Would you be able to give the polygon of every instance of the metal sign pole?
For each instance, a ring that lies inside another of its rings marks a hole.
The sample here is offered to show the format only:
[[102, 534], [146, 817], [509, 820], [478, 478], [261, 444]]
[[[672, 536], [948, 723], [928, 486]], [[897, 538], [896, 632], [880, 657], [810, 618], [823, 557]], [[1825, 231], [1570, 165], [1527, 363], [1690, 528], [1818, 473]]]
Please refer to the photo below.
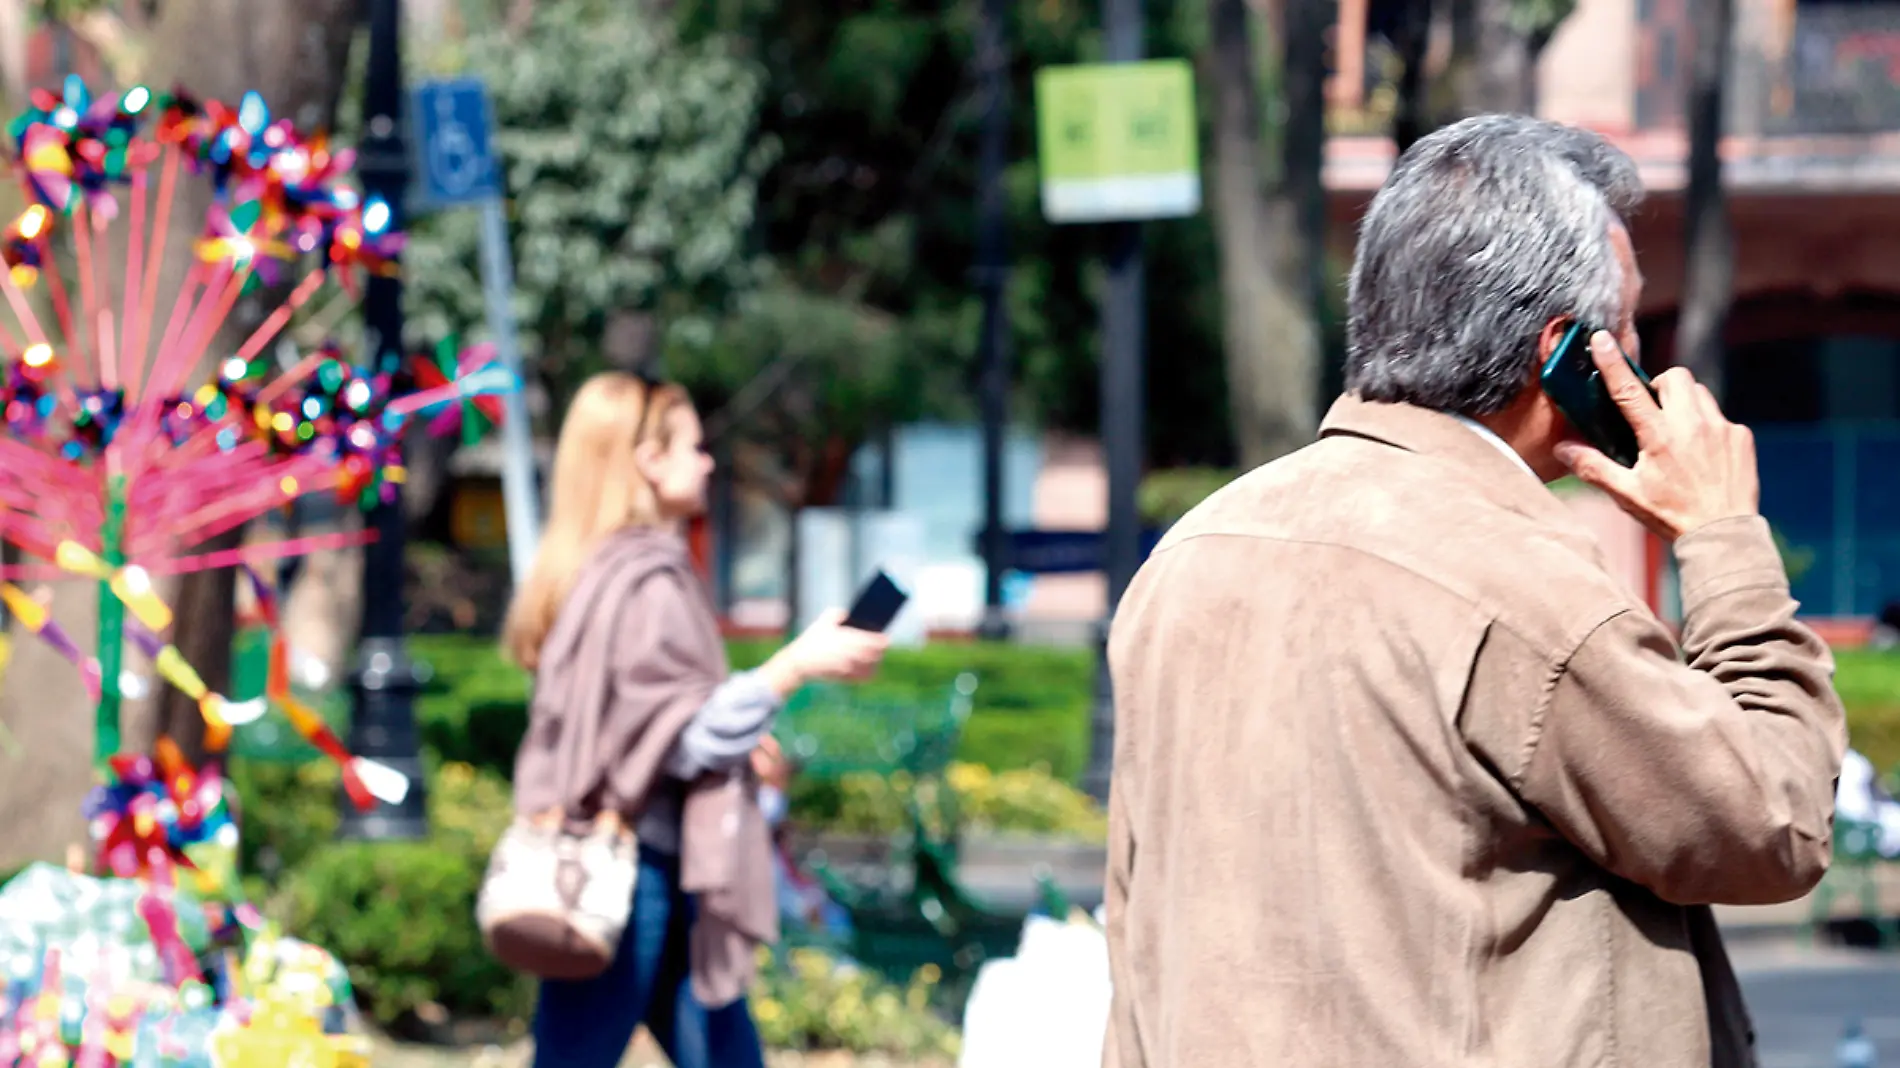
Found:
[[528, 577], [539, 539], [538, 490], [531, 424], [525, 401], [526, 377], [519, 349], [512, 303], [514, 287], [501, 169], [494, 142], [494, 120], [485, 84], [472, 77], [418, 84], [413, 112], [419, 127], [419, 205], [434, 209], [472, 206], [480, 212], [481, 272], [488, 326], [500, 361], [522, 386], [502, 397], [502, 479], [512, 581], [518, 588]]
[[1108, 587], [1107, 617], [1103, 622], [1090, 758], [1083, 785], [1096, 798], [1106, 797], [1112, 768], [1113, 698], [1105, 651], [1108, 623], [1143, 557], [1137, 491], [1142, 471], [1145, 340], [1142, 220], [1191, 216], [1201, 207], [1193, 69], [1183, 60], [1143, 61], [1144, 20], [1141, 0], [1103, 0], [1105, 63], [1041, 69], [1037, 74], [1038, 138], [1044, 216], [1054, 223], [1106, 223], [1109, 249], [1102, 307], [1101, 421], [1109, 503], [1100, 556]]
[[512, 303], [514, 284], [504, 208], [500, 197], [488, 197], [481, 206], [482, 279], [489, 326], [501, 363], [524, 386], [502, 396], [505, 416], [502, 423], [503, 466], [502, 478], [511, 573], [516, 588], [526, 583], [538, 545], [537, 484], [531, 429], [524, 395], [526, 380], [518, 347]]

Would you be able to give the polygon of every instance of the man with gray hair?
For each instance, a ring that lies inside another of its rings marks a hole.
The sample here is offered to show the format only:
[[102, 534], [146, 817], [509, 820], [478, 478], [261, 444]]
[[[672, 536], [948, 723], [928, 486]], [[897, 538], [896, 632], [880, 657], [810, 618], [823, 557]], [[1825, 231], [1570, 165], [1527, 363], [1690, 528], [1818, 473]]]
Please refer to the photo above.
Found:
[[[1642, 283], [1623, 218], [1642, 196], [1632, 161], [1594, 134], [1533, 119], [1485, 115], [1433, 132], [1399, 159], [1365, 217], [1350, 282], [1347, 387], [1313, 445], [1238, 479], [1174, 526], [1133, 584], [1114, 621], [1110, 652], [1117, 716], [1106, 904], [1114, 997], [1104, 1059], [1110, 1068], [1300, 1066], [1725, 1068], [1754, 1063], [1748, 1018], [1707, 905], [1785, 902], [1809, 891], [1830, 862], [1833, 789], [1846, 739], [1828, 648], [1801, 623], [1758, 499], [1753, 440], [1684, 369], [1657, 375], [1653, 398], [1619, 353], [1637, 354], [1634, 320]], [[1598, 487], [1675, 548], [1685, 616], [1680, 642], [1605, 565], [1599, 546], [1544, 484], [1570, 474]], [[1591, 328], [1592, 359], [1635, 435], [1641, 455], [1627, 468], [1580, 441], [1538, 384], [1537, 372], [1573, 325]]]

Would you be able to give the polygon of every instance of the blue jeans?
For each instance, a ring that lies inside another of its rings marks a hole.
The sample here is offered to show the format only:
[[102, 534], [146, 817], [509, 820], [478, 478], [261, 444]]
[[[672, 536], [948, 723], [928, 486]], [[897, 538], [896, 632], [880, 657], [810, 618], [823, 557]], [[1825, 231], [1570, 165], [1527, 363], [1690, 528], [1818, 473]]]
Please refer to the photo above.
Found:
[[542, 981], [533, 1031], [535, 1043], [534, 1068], [617, 1068], [638, 1025], [644, 1022], [676, 1068], [764, 1068], [760, 1042], [745, 998], [721, 1009], [708, 1010], [692, 994], [689, 973], [688, 935], [697, 903], [679, 887], [678, 859], [642, 848], [631, 915], [613, 964], [602, 975], [583, 981]]

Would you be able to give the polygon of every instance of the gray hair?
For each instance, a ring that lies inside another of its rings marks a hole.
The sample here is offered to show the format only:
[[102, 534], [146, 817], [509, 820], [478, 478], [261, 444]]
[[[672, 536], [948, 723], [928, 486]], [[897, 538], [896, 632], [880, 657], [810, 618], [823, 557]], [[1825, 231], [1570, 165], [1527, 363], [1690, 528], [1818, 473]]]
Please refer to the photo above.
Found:
[[1632, 160], [1601, 137], [1585, 130], [1521, 116], [1484, 114], [1440, 129], [1417, 141], [1394, 165], [1362, 223], [1348, 290], [1346, 388], [1368, 400], [1406, 403], [1475, 417], [1507, 408], [1528, 384], [1539, 332], [1552, 318], [1571, 318], [1613, 329], [1620, 316], [1622, 275], [1608, 237], [1612, 226], [1642, 202], [1642, 184]]

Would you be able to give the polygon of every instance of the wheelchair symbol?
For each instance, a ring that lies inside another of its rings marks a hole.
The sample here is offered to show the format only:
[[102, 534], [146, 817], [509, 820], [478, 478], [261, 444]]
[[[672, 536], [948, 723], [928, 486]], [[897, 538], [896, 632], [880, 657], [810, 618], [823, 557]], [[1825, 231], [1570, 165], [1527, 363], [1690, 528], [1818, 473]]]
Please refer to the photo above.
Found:
[[486, 179], [488, 163], [466, 126], [457, 115], [454, 96], [447, 93], [436, 93], [433, 100], [437, 121], [429, 139], [427, 151], [430, 172], [443, 195], [450, 197], [465, 196]]

